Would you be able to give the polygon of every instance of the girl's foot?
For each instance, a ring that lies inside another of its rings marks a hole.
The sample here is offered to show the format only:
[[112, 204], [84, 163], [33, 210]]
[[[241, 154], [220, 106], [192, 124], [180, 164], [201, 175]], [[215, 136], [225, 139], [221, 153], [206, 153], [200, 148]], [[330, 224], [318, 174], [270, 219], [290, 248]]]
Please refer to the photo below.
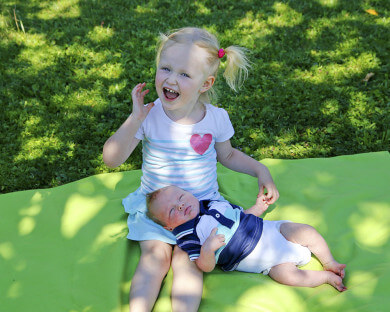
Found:
[[342, 282], [342, 278], [338, 275], [330, 271], [329, 270], [329, 274], [327, 282], [329, 284], [335, 288], [339, 291], [342, 292], [346, 290], [348, 290], [347, 289]]
[[331, 261], [331, 262], [324, 264], [323, 265], [324, 270], [333, 272], [334, 273], [342, 278], [344, 278], [345, 274], [345, 269], [346, 265], [345, 264], [341, 264], [336, 261]]

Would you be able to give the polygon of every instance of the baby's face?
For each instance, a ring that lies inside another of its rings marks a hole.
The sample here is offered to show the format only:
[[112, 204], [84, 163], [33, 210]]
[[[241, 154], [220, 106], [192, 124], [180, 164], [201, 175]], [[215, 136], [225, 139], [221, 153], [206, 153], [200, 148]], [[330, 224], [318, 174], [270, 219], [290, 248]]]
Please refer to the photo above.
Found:
[[166, 225], [165, 228], [171, 231], [176, 227], [196, 217], [199, 213], [199, 202], [196, 197], [176, 186], [169, 186], [162, 189], [156, 198], [151, 204], [150, 209], [154, 216], [160, 220]]

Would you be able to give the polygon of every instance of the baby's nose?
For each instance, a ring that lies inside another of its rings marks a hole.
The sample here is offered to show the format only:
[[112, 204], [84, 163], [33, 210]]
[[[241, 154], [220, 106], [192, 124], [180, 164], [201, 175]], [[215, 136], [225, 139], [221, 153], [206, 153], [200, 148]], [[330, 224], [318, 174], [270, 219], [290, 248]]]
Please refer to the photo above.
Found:
[[183, 203], [182, 203], [178, 205], [178, 210], [181, 211], [183, 209], [184, 205]]

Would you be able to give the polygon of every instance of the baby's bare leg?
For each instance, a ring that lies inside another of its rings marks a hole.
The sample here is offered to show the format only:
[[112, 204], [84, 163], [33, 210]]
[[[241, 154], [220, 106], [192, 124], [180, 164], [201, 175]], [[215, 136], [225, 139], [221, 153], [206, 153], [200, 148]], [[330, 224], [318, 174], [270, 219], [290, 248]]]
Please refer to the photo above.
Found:
[[172, 312], [180, 311], [184, 311], [188, 312], [192, 311], [196, 312], [198, 310], [202, 295], [203, 287], [203, 272], [199, 270], [195, 262], [191, 261], [190, 260], [187, 253], [182, 250], [176, 245], [174, 251], [172, 261], [173, 278], [172, 293]]
[[342, 282], [342, 278], [334, 273], [330, 271], [321, 271], [301, 270], [296, 267], [293, 263], [285, 263], [272, 267], [269, 273], [269, 276], [276, 281], [282, 284], [291, 286], [306, 287], [315, 287], [327, 283], [329, 284], [341, 292], [346, 290], [346, 289]]
[[286, 222], [281, 225], [280, 230], [281, 234], [288, 240], [294, 243], [296, 243], [309, 248], [309, 249], [319, 260], [323, 266], [324, 270], [333, 272], [338, 275], [342, 278], [344, 278], [346, 265], [338, 263], [333, 257], [329, 248], [324, 238], [318, 233], [316, 229], [309, 225], [305, 224]]
[[130, 291], [130, 311], [133, 312], [151, 311], [159, 293], [162, 281], [170, 268], [172, 251], [171, 245], [160, 241], [153, 240], [151, 241], [140, 241], [141, 251], [141, 256], [135, 273], [132, 279]]

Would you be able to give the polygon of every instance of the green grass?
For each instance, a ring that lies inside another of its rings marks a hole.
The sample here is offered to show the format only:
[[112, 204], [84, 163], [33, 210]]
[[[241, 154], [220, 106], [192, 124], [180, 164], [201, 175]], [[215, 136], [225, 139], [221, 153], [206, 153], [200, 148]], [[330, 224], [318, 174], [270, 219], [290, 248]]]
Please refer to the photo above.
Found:
[[[231, 92], [221, 76], [215, 86], [219, 94], [218, 105], [228, 110], [236, 133], [231, 143], [257, 159], [323, 157], [386, 150], [390, 149], [390, 1], [376, 0], [228, 1], [201, 1], [59, 0], [55, 1], [33, 0], [2, 0], [0, 4], [0, 147], [0, 193], [20, 190], [53, 187], [95, 174], [110, 171], [103, 163], [101, 153], [104, 142], [124, 121], [131, 109], [131, 89], [136, 83], [146, 81], [152, 92], [146, 100], [151, 101], [157, 96], [153, 88], [155, 45], [159, 33], [184, 26], [202, 26], [218, 35], [223, 47], [233, 44], [241, 45], [249, 49], [253, 67], [245, 86], [237, 93]], [[138, 147], [136, 151], [126, 163], [115, 170], [128, 170], [141, 167], [141, 151]], [[375, 74], [368, 82], [362, 81], [369, 72]], [[379, 15], [367, 14], [368, 9], [374, 9]]]

